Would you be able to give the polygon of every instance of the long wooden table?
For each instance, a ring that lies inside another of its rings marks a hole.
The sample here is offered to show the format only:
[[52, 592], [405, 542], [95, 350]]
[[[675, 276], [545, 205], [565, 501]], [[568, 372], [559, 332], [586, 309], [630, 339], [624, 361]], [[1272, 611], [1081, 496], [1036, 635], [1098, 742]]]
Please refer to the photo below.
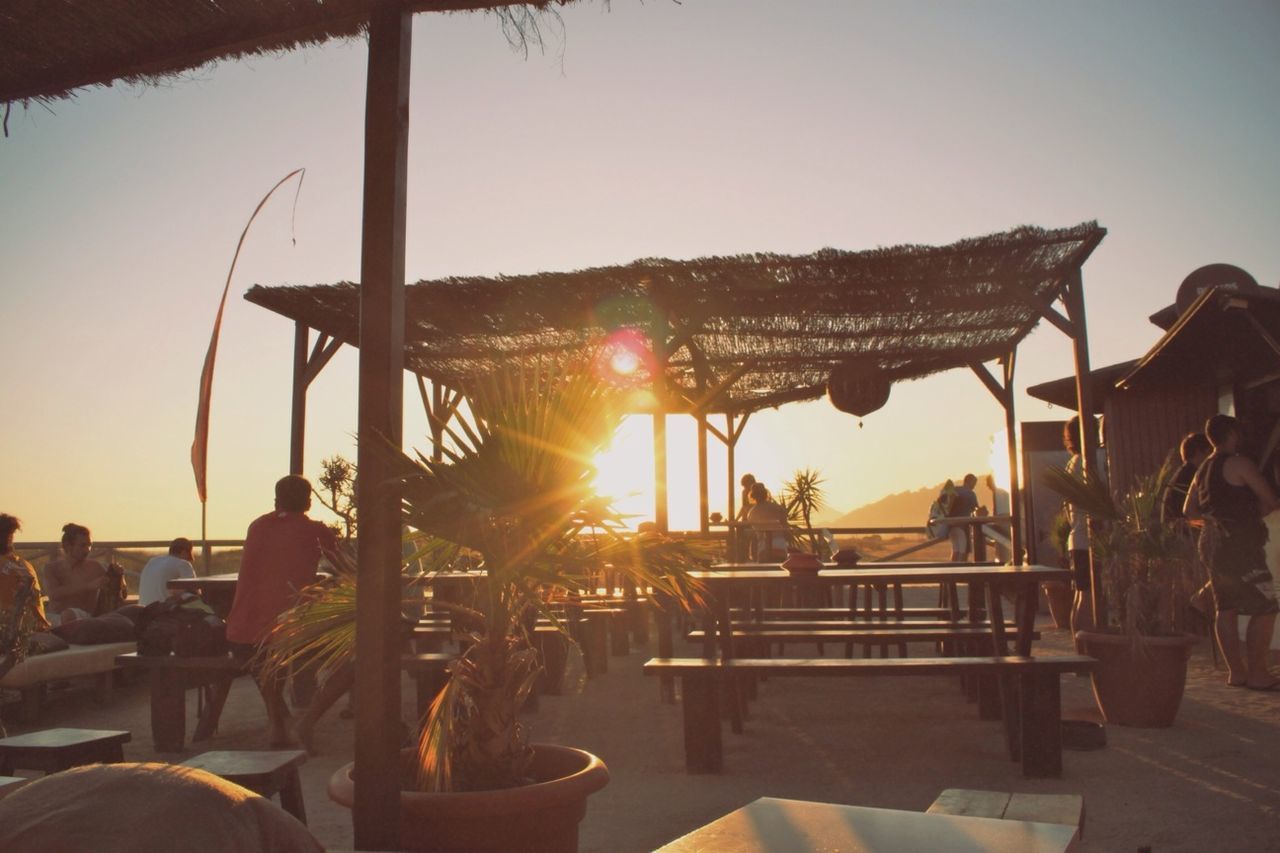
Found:
[[[199, 593], [204, 601], [211, 607], [220, 618], [226, 619], [233, 603], [238, 581], [238, 572], [231, 572], [192, 578], [180, 578], [168, 581], [168, 587], [172, 590], [176, 590]], [[324, 572], [317, 572], [316, 580], [329, 576]]]
[[[990, 626], [994, 655], [1009, 654], [1001, 593], [1012, 591], [1015, 603], [1015, 655], [1030, 655], [1040, 583], [1051, 581], [1068, 581], [1071, 571], [1054, 567], [967, 563], [903, 562], [898, 563], [865, 563], [846, 568], [827, 566], [816, 572], [795, 574], [767, 564], [750, 563], [720, 564], [707, 571], [690, 572], [691, 576], [704, 584], [711, 600], [713, 624], [708, 627], [717, 636], [721, 658], [730, 659], [734, 656], [731, 611], [732, 591], [779, 585], [814, 588], [856, 584], [972, 584], [984, 587], [986, 609], [985, 620]], [[975, 608], [969, 607], [969, 618], [977, 622]]]
[[1077, 828], [1065, 825], [894, 810], [763, 797], [659, 848], [664, 853], [790, 853], [801, 850], [840, 851], [844, 853], [984, 853], [988, 851], [1017, 851], [1021, 853], [1066, 853], [1077, 849]]

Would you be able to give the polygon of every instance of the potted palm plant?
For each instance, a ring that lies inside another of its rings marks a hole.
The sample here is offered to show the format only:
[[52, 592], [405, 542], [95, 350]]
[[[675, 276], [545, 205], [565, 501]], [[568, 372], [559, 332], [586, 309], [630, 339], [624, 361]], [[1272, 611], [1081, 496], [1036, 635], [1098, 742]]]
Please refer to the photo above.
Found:
[[1206, 575], [1195, 552], [1194, 541], [1185, 529], [1162, 523], [1159, 504], [1176, 468], [1168, 463], [1158, 473], [1139, 479], [1131, 490], [1116, 500], [1104, 484], [1058, 467], [1045, 471], [1044, 482], [1093, 520], [1090, 539], [1095, 566], [1094, 583], [1099, 583], [1108, 605], [1108, 623], [1077, 634], [1083, 651], [1101, 662], [1092, 675], [1095, 697], [1107, 722], [1139, 727], [1167, 727], [1174, 722], [1184, 689], [1190, 649], [1199, 639], [1189, 631], [1192, 625], [1188, 607], [1192, 595], [1203, 585]]
[[[593, 461], [621, 417], [616, 390], [588, 368], [538, 368], [521, 373], [499, 373], [467, 390], [473, 422], [445, 428], [450, 441], [442, 461], [399, 453], [405, 525], [428, 543], [417, 556], [432, 571], [449, 567], [460, 554], [478, 554], [482, 560], [473, 598], [445, 604], [464, 628], [464, 650], [450, 667], [449, 679], [424, 719], [417, 749], [406, 750], [401, 807], [401, 844], [411, 850], [575, 850], [586, 796], [608, 783], [608, 773], [601, 759], [568, 747], [532, 743], [519, 716], [543, 664], [531, 632], [538, 619], [566, 628], [559, 604], [594, 582], [594, 573], [604, 566], [658, 597], [688, 606], [698, 603], [697, 588], [685, 572], [698, 563], [688, 546], [658, 534], [626, 535], [620, 518], [592, 492]], [[354, 646], [354, 581], [340, 576], [337, 582], [314, 591], [279, 621], [268, 649], [276, 666], [301, 656], [315, 656], [327, 669], [349, 664]], [[355, 800], [350, 764], [331, 778], [330, 797], [349, 807]]]

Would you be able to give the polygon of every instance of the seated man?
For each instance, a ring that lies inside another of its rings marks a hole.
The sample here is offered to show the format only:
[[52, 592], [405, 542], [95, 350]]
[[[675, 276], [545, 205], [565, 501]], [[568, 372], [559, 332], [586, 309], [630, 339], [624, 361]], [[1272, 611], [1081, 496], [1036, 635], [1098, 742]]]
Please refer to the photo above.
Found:
[[45, 587], [50, 600], [46, 609], [50, 622], [56, 625], [66, 621], [98, 615], [118, 608], [123, 602], [123, 571], [116, 565], [105, 567], [98, 561], [89, 559], [92, 543], [89, 528], [75, 523], [64, 524], [61, 542], [63, 555], [47, 564], [44, 570]]
[[171, 542], [167, 554], [155, 557], [148, 561], [141, 573], [139, 584], [139, 604], [145, 606], [155, 602], [165, 600], [170, 594], [168, 586], [169, 581], [181, 578], [194, 578], [193, 557], [193, 543], [185, 537], [178, 537]]
[[[275, 510], [259, 517], [251, 523], [246, 535], [234, 600], [227, 619], [226, 637], [237, 659], [247, 662], [257, 654], [259, 645], [265, 641], [278, 616], [295, 603], [300, 590], [315, 582], [320, 556], [333, 554], [337, 547], [336, 537], [330, 527], [305, 515], [311, 504], [311, 485], [302, 476], [290, 475], [279, 480], [275, 486]], [[284, 678], [258, 671], [255, 675], [267, 709], [272, 748], [293, 745], [292, 722], [284, 697]]]

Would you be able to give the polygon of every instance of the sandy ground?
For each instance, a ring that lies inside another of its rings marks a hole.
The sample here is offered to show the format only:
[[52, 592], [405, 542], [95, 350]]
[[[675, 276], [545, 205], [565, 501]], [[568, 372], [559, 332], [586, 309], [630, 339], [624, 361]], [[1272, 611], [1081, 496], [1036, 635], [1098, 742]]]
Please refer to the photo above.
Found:
[[[577, 667], [571, 674], [575, 689], [563, 696], [543, 697], [539, 708], [526, 717], [533, 739], [579, 746], [600, 755], [611, 769], [611, 784], [591, 799], [581, 830], [582, 851], [648, 851], [762, 795], [923, 811], [943, 788], [956, 787], [1008, 791], [1083, 793], [1086, 805], [1085, 851], [1242, 851], [1280, 850], [1280, 695], [1226, 688], [1223, 670], [1213, 671], [1206, 644], [1194, 656], [1178, 723], [1165, 730], [1107, 727], [1108, 747], [1096, 752], [1066, 752], [1061, 780], [1025, 780], [1004, 751], [999, 723], [980, 721], [953, 680], [940, 678], [786, 679], [763, 683], [744, 734], [725, 733], [725, 773], [717, 776], [688, 776], [683, 770], [680, 707], [659, 702], [657, 682], [642, 675], [641, 664], [653, 652], [635, 649], [627, 658], [611, 658], [609, 673], [588, 682]], [[91, 692], [73, 687], [55, 690], [37, 727], [10, 724], [11, 733], [56, 726], [127, 729], [135, 736], [125, 749], [128, 760], [179, 760], [182, 756], [152, 751], [145, 684], [120, 687], [104, 706], [94, 705]], [[330, 803], [324, 791], [329, 776], [352, 757], [353, 723], [339, 717], [337, 706], [317, 729], [320, 753], [301, 768], [310, 828], [326, 847], [351, 848], [350, 813]], [[266, 749], [262, 704], [250, 680], [241, 678], [232, 689], [218, 734], [199, 749]], [[1087, 677], [1063, 679], [1064, 717], [1099, 719]], [[1043, 651], [1067, 651], [1068, 637], [1042, 615]], [[411, 716], [409, 684], [405, 682], [406, 720]]]

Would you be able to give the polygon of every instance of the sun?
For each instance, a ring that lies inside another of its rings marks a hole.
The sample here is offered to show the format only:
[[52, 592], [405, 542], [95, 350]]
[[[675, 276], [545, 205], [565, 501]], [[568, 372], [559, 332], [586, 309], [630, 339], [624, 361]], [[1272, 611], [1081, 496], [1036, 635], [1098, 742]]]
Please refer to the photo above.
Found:
[[627, 526], [633, 528], [640, 521], [653, 516], [652, 434], [649, 418], [629, 417], [623, 419], [608, 448], [597, 454], [593, 461], [597, 470], [594, 487], [597, 494], [610, 499], [613, 509], [628, 517]]

